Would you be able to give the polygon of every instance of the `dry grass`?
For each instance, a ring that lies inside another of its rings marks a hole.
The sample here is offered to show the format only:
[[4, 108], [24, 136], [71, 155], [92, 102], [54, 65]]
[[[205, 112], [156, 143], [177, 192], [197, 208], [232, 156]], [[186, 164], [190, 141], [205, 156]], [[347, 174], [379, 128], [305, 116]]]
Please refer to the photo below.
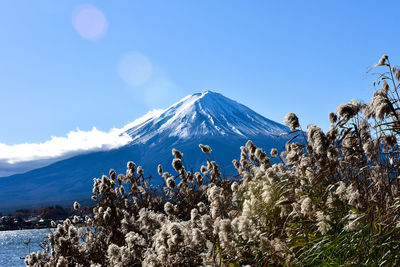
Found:
[[[26, 262], [29, 266], [212, 266], [266, 266], [270, 265], [289, 266], [297, 265], [302, 266], [392, 266], [399, 265], [400, 249], [399, 218], [400, 210], [399, 171], [399, 148], [397, 140], [400, 127], [399, 98], [398, 94], [400, 71], [390, 65], [388, 56], [383, 56], [375, 66], [384, 70], [374, 82], [374, 86], [382, 86], [375, 93], [370, 103], [361, 103], [354, 100], [339, 106], [335, 113], [330, 113], [331, 129], [325, 133], [316, 125], [308, 126], [306, 133], [300, 130], [299, 119], [291, 112], [285, 119], [294, 136], [280, 153], [281, 163], [271, 166], [266, 153], [249, 141], [241, 150], [240, 160], [233, 162], [238, 171], [238, 177], [222, 179], [217, 164], [209, 158], [207, 166], [202, 166], [199, 172], [191, 173], [182, 166], [182, 154], [174, 149], [173, 165], [177, 173], [173, 176], [159, 168], [160, 175], [165, 178], [165, 186], [161, 195], [151, 187], [141, 168], [130, 162], [125, 175], [117, 175], [111, 170], [110, 175], [94, 181], [93, 200], [97, 202], [93, 218], [86, 218], [86, 228], [77, 229], [68, 219], [49, 236], [47, 250], [27, 255]], [[211, 159], [211, 149], [201, 145], [202, 151]], [[279, 156], [276, 150], [271, 150], [273, 157]]]

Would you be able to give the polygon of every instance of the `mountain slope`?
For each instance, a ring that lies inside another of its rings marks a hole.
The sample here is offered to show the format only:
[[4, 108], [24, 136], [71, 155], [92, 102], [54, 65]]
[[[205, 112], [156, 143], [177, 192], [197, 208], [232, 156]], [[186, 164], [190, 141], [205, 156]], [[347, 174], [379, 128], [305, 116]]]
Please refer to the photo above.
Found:
[[23, 174], [14, 175], [0, 179], [0, 211], [9, 210], [21, 207], [32, 207], [50, 204], [70, 204], [75, 200], [88, 200], [90, 196], [94, 177], [99, 177], [103, 174], [107, 174], [110, 168], [114, 168], [118, 172], [125, 172], [126, 162], [131, 160], [144, 167], [145, 173], [152, 175], [154, 184], [163, 183], [156, 171], [156, 167], [159, 163], [163, 165], [164, 169], [172, 172], [171, 162], [172, 158], [171, 149], [175, 148], [183, 152], [186, 168], [196, 170], [206, 162], [206, 156], [199, 150], [198, 143], [209, 144], [213, 150], [213, 156], [221, 167], [223, 173], [227, 176], [236, 174], [231, 162], [233, 158], [238, 158], [240, 154], [240, 146], [250, 139], [258, 146], [264, 148], [267, 152], [273, 147], [281, 148], [287, 139], [276, 137], [281, 134], [288, 132], [288, 128], [280, 124], [267, 119], [243, 105], [236, 102], [217, 93], [208, 91], [203, 93], [190, 95], [170, 107], [136, 123], [128, 125], [121, 130], [121, 134], [126, 133], [132, 137], [132, 141], [127, 145], [113, 150], [89, 153], [62, 160], [45, 167], [33, 170]]

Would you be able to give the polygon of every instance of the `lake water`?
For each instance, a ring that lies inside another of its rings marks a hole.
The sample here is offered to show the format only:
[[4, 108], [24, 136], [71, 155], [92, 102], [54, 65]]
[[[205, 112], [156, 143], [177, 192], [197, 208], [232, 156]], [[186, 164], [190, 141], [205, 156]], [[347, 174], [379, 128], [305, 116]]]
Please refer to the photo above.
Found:
[[0, 267], [14, 267], [25, 266], [24, 260], [19, 257], [25, 257], [28, 253], [27, 246], [23, 244], [31, 238], [30, 249], [31, 252], [41, 250], [39, 245], [44, 239], [49, 232], [49, 229], [34, 229], [30, 230], [3, 231], [0, 231]]

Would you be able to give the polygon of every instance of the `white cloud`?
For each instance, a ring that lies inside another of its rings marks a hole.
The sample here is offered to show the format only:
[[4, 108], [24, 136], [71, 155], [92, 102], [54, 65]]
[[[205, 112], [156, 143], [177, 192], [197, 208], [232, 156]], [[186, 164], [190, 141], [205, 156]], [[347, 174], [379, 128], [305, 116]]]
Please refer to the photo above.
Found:
[[116, 148], [127, 144], [132, 138], [126, 134], [121, 133], [121, 130], [117, 129], [113, 129], [108, 132], [102, 132], [94, 127], [89, 131], [84, 131], [78, 130], [69, 132], [66, 137], [51, 137], [51, 140], [41, 143], [29, 143], [10, 145], [0, 143], [0, 161], [5, 162], [9, 164], [13, 164], [21, 162], [44, 159], [61, 157], [72, 152], [82, 152], [96, 150], [106, 150]]
[[42, 143], [29, 143], [10, 145], [0, 143], [0, 177], [8, 176], [13, 174], [20, 173], [48, 165], [55, 162], [69, 157], [88, 152], [109, 150], [123, 146], [133, 140], [125, 131], [140, 124], [157, 115], [161, 114], [163, 110], [157, 109], [150, 111], [143, 116], [128, 124], [120, 129], [113, 128], [108, 132], [104, 132], [99, 130], [94, 127], [89, 131], [84, 131], [78, 130], [69, 132], [66, 137], [51, 137], [51, 139]]

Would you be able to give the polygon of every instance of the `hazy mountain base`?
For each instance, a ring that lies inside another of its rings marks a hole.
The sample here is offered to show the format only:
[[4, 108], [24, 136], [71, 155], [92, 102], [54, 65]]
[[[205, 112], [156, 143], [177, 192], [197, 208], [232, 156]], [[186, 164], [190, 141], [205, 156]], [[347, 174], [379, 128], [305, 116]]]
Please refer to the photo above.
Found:
[[[5, 178], [0, 178], [0, 211], [10, 212], [20, 208], [37, 208], [44, 205], [57, 205], [70, 206], [75, 200], [79, 200], [83, 205], [90, 205], [90, 196], [92, 189], [94, 177], [99, 177], [103, 174], [107, 174], [110, 168], [114, 168], [118, 172], [123, 172], [125, 167], [123, 162], [131, 160], [138, 162], [143, 162], [142, 167], [146, 170], [146, 174], [152, 177], [151, 184], [155, 186], [163, 184], [157, 172], [157, 165], [162, 163], [166, 171], [172, 171], [172, 166], [166, 155], [170, 155], [172, 148], [176, 147], [185, 154], [185, 166], [188, 170], [207, 163], [198, 147], [198, 143], [206, 143], [212, 145], [215, 157], [218, 161], [222, 173], [226, 178], [238, 174], [230, 161], [240, 152], [239, 147], [246, 142], [248, 138], [232, 137], [211, 137], [179, 143], [178, 139], [173, 139], [160, 145], [151, 146], [138, 144], [134, 145], [128, 145], [118, 149], [81, 155], [52, 164], [46, 167], [34, 170], [24, 174], [15, 175]], [[256, 144], [268, 150], [274, 147], [283, 147], [288, 138], [284, 136], [280, 137], [261, 136], [252, 138]]]

